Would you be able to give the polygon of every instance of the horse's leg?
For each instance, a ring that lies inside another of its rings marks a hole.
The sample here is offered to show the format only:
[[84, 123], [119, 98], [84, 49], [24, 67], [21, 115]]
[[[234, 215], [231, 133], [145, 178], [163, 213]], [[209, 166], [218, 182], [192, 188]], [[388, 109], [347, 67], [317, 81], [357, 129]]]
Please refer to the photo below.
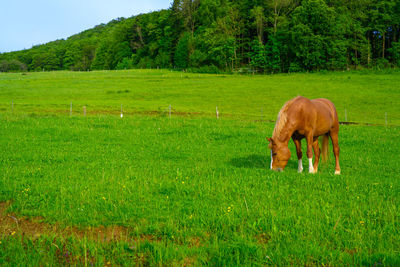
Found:
[[316, 138], [313, 143], [313, 148], [315, 156], [315, 161], [313, 166], [314, 168], [314, 173], [317, 173], [318, 169], [318, 166], [320, 158], [320, 151], [321, 153], [319, 146], [318, 138]]
[[295, 139], [293, 136], [292, 138], [294, 143], [296, 147], [296, 149], [298, 160], [298, 172], [301, 173], [303, 171], [302, 158], [301, 144], [301, 140], [299, 139]]
[[332, 140], [334, 156], [335, 156], [335, 174], [340, 175], [341, 169], [340, 171], [339, 158], [339, 154], [340, 150], [338, 142], [338, 131], [331, 131], [330, 134], [331, 140]]
[[309, 162], [309, 173], [314, 173], [314, 168], [312, 162], [313, 154], [312, 150], [313, 142], [313, 136], [312, 132], [308, 132], [310, 133], [306, 133], [307, 147], [307, 155]]

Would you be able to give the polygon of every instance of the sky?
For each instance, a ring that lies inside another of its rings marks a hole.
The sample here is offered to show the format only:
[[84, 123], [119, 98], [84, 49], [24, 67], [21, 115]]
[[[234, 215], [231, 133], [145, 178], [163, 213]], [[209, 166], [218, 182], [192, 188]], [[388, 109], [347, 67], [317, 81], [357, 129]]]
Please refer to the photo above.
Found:
[[35, 45], [42, 44], [59, 39], [65, 39], [70, 36], [91, 28], [102, 23], [107, 23], [113, 19], [121, 17], [127, 18], [136, 15], [169, 8], [173, 0], [0, 0], [0, 53], [28, 49]]

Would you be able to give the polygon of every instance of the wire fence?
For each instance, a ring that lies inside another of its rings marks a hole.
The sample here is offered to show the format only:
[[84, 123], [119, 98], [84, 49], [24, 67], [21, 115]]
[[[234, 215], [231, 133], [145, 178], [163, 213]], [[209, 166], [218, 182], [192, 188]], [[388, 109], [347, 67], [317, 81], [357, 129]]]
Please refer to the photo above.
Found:
[[[110, 109], [109, 106], [95, 106], [91, 109], [86, 105], [74, 105], [71, 100], [69, 104], [69, 108], [62, 108], [67, 105], [54, 104], [49, 106], [48, 108], [38, 107], [33, 104], [17, 103], [12, 99], [8, 109], [4, 104], [0, 106], [0, 112], [8, 112], [12, 114], [23, 113], [54, 114], [65, 114], [71, 117], [75, 116], [102, 115], [118, 115], [121, 119], [127, 116], [140, 115], [168, 117], [171, 118], [175, 116], [180, 117], [215, 117], [217, 120], [221, 118], [237, 118], [245, 120], [251, 120], [261, 122], [275, 122], [276, 115], [265, 114], [263, 107], [259, 108], [258, 112], [249, 113], [231, 112], [225, 112], [221, 106], [215, 106], [215, 110], [200, 110], [194, 111], [176, 110], [171, 104], [165, 107], [159, 107], [158, 110], [153, 110], [125, 109], [122, 103], [115, 109]], [[339, 121], [340, 124], [345, 125], [358, 125], [381, 126], [389, 127], [390, 126], [398, 127], [400, 126], [392, 121], [398, 122], [400, 119], [395, 117], [391, 118], [388, 114], [388, 112], [384, 112], [381, 117], [370, 122], [358, 120], [347, 120], [351, 113], [346, 107], [342, 112], [343, 114], [343, 119]], [[32, 113], [28, 111], [32, 109]], [[339, 109], [337, 113], [341, 113]]]

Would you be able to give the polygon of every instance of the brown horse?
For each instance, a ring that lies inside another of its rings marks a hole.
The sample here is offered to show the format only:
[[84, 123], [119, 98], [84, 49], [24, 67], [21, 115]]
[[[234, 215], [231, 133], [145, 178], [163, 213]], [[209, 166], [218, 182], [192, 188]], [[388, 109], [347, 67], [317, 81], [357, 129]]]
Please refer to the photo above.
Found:
[[[268, 138], [271, 151], [271, 170], [283, 171], [291, 155], [288, 144], [291, 137], [296, 147], [299, 164], [298, 171], [302, 172], [303, 169], [302, 162], [301, 139], [305, 138], [307, 142], [307, 156], [309, 160], [309, 173], [316, 173], [318, 169], [319, 158], [321, 153], [319, 146], [318, 137], [323, 135], [322, 150], [322, 159], [326, 161], [329, 139], [329, 135], [332, 141], [334, 154], [336, 162], [335, 174], [340, 174], [339, 157], [339, 148], [338, 141], [339, 123], [337, 113], [334, 105], [331, 101], [321, 98], [312, 100], [299, 96], [286, 103], [280, 110], [273, 133], [272, 137]], [[314, 166], [312, 163], [313, 154], [312, 149], [314, 150], [315, 158]]]

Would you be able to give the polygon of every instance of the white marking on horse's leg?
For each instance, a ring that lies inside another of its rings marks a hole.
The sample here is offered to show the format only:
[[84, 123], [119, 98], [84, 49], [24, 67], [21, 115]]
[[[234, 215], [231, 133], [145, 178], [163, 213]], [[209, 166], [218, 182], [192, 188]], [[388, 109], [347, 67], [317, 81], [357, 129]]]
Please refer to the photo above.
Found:
[[335, 175], [340, 175], [340, 171], [336, 170], [335, 171]]
[[314, 170], [312, 162], [312, 158], [309, 158], [309, 173], [314, 173]]
[[272, 149], [271, 152], [271, 156], [270, 169], [272, 170], [273, 159], [272, 154]]
[[299, 159], [298, 162], [298, 171], [300, 174], [303, 170], [302, 159]]

